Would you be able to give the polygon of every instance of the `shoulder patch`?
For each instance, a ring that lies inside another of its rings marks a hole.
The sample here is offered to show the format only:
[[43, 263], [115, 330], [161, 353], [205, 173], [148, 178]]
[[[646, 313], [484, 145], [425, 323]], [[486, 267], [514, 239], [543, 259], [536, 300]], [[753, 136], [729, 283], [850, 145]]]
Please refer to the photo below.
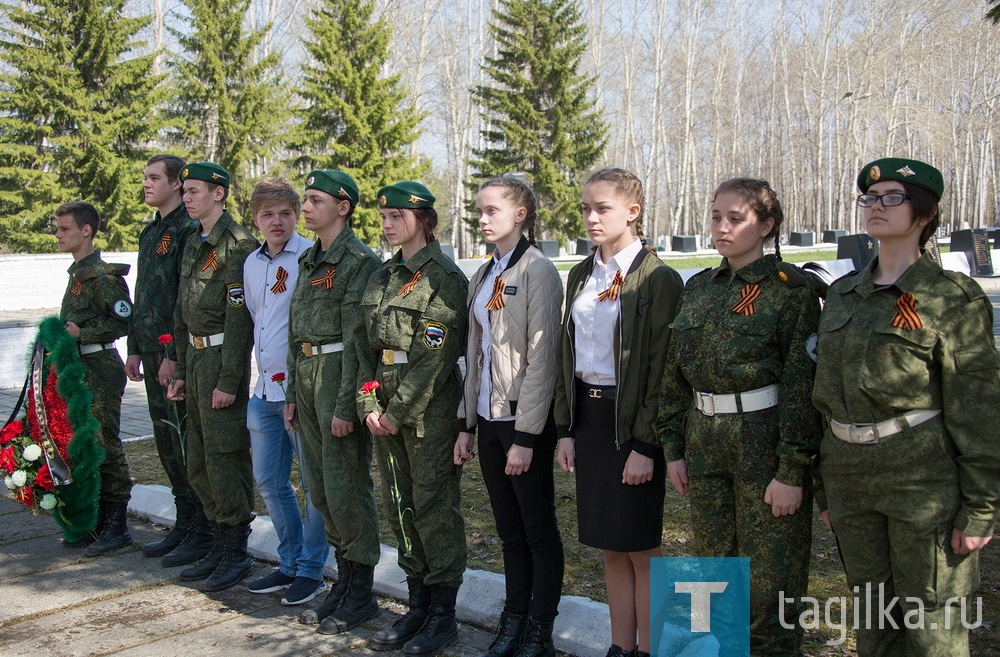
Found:
[[130, 317], [133, 309], [131, 303], [125, 300], [118, 300], [113, 305], [112, 309], [115, 315], [121, 318], [126, 319]]
[[227, 289], [228, 291], [228, 304], [233, 307], [239, 307], [245, 305], [245, 298], [244, 289], [242, 284], [237, 283], [228, 285]]
[[428, 323], [423, 336], [423, 341], [426, 348], [433, 350], [441, 349], [444, 345], [447, 334], [447, 327], [443, 324], [432, 321]]

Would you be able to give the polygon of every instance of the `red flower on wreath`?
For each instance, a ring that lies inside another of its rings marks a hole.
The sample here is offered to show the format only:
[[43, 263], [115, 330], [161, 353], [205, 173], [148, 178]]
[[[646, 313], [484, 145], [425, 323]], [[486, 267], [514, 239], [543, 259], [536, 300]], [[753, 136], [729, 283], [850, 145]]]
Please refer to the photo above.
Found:
[[43, 464], [36, 475], [33, 484], [47, 491], [52, 491], [55, 487], [49, 469], [48, 464]]
[[17, 468], [17, 464], [13, 446], [0, 449], [0, 470], [8, 475], [13, 473]]
[[170, 345], [173, 341], [173, 336], [168, 333], [164, 333], [166, 334], [161, 334], [158, 338], [159, 345], [163, 347]]
[[[50, 368], [43, 390], [44, 404], [49, 432], [60, 454], [67, 464], [71, 465], [67, 451], [67, 446], [73, 436], [73, 430], [67, 415], [67, 404], [58, 393], [57, 386], [57, 378], [54, 369]], [[33, 388], [29, 388], [27, 417], [35, 417], [35, 401]], [[41, 445], [41, 439], [37, 423], [29, 422], [31, 436], [35, 443]]]
[[33, 486], [27, 485], [16, 489], [15, 494], [15, 500], [29, 507], [34, 506], [34, 495]]
[[7, 444], [11, 442], [23, 432], [23, 423], [19, 420], [15, 420], [1, 429], [0, 432], [0, 445]]

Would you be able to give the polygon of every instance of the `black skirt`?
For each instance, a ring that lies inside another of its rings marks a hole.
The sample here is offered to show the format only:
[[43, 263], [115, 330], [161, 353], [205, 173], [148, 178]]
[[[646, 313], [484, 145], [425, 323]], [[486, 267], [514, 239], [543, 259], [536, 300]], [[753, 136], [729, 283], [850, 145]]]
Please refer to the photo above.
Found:
[[662, 450], [655, 450], [653, 480], [640, 485], [622, 484], [624, 467], [631, 452], [631, 442], [623, 443], [618, 450], [615, 441], [615, 400], [590, 396], [588, 385], [577, 380], [574, 426], [577, 505], [580, 542], [591, 547], [618, 552], [639, 552], [661, 546], [666, 478], [665, 458]]

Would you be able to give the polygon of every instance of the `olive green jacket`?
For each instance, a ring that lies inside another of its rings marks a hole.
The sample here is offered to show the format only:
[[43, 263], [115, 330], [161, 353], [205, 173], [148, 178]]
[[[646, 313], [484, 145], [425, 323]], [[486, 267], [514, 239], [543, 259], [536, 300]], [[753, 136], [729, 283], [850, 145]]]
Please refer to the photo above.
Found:
[[129, 265], [109, 264], [102, 262], [100, 251], [95, 251], [69, 267], [69, 281], [61, 305], [60, 318], [65, 322], [73, 322], [80, 328], [78, 342], [82, 345], [114, 342], [127, 333], [129, 320], [133, 310], [124, 276], [129, 270]]
[[[616, 397], [617, 431], [615, 436], [608, 436], [620, 446], [635, 440], [648, 446], [628, 444], [632, 450], [647, 455], [660, 447], [660, 442], [653, 429], [658, 410], [658, 397], [666, 355], [670, 329], [683, 289], [681, 277], [650, 251], [644, 249], [636, 257], [625, 277], [625, 282], [619, 298], [619, 318], [616, 324], [614, 348], [617, 359], [617, 392]], [[558, 353], [555, 391], [554, 414], [560, 437], [572, 436], [574, 431], [575, 397], [575, 332], [572, 320], [572, 306], [593, 270], [595, 253], [572, 268], [569, 273], [561, 339]]]

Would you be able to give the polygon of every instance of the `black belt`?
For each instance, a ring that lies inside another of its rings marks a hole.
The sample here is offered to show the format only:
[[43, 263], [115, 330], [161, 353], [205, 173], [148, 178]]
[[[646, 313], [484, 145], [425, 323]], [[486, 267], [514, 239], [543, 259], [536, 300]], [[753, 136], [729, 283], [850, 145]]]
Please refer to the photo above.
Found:
[[577, 379], [577, 388], [580, 394], [590, 399], [616, 400], [617, 386], [601, 386], [589, 384], [581, 380]]

